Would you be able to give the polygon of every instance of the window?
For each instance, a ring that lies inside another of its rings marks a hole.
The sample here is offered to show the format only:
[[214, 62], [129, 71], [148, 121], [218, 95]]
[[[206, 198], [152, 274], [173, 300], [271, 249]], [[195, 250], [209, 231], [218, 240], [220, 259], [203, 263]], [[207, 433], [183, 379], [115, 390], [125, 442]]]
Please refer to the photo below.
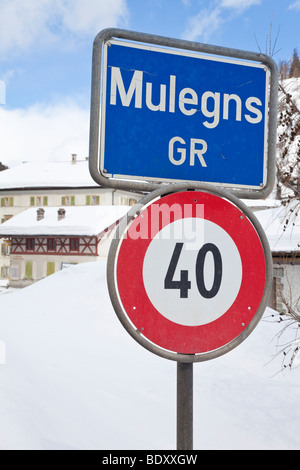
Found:
[[34, 251], [35, 243], [35, 239], [33, 238], [26, 238], [26, 251]]
[[284, 268], [282, 267], [273, 267], [273, 276], [277, 278], [281, 278], [284, 277]]
[[135, 198], [129, 198], [125, 196], [122, 196], [120, 199], [121, 206], [122, 205], [128, 205], [132, 206], [136, 204], [137, 203], [137, 199]]
[[86, 205], [99, 205], [100, 203], [100, 196], [96, 195], [87, 195], [86, 198]]
[[1, 200], [1, 206], [4, 207], [12, 207], [14, 204], [14, 198], [12, 197], [2, 197]]
[[282, 312], [286, 311], [286, 306], [285, 308], [283, 300], [284, 278], [285, 270], [284, 266], [277, 265], [273, 265], [273, 285], [271, 301], [270, 306], [274, 309], [280, 312]]
[[3, 256], [7, 256], [10, 255], [11, 247], [11, 241], [8, 240], [6, 241], [5, 242], [1, 244], [1, 253]]
[[62, 205], [70, 206], [71, 205], [75, 205], [75, 196], [63, 196], [62, 199]]
[[136, 204], [137, 203], [137, 199], [133, 198], [129, 198], [129, 205], [132, 206]]
[[8, 266], [1, 266], [1, 277], [4, 278], [9, 278], [10, 274], [10, 267]]
[[1, 223], [3, 223], [12, 218], [14, 216], [12, 215], [3, 215], [5, 216], [1, 219]]
[[31, 196], [30, 199], [30, 206], [43, 206], [41, 205], [47, 206], [48, 204], [48, 196]]
[[70, 251], [77, 251], [78, 253], [79, 249], [79, 238], [70, 238]]
[[47, 241], [47, 250], [50, 251], [56, 251], [56, 239], [54, 238], [48, 238]]
[[12, 266], [11, 269], [11, 279], [14, 280], [18, 280], [19, 278], [19, 266]]
[[61, 265], [61, 270], [66, 269], [70, 267], [75, 266], [78, 264], [76, 263], [70, 263], [62, 262]]

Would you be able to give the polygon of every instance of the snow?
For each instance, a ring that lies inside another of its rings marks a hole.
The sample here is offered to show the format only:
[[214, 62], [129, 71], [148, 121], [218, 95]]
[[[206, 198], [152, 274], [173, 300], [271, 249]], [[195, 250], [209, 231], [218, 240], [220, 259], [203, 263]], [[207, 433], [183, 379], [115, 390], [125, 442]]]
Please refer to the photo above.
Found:
[[0, 237], [11, 236], [56, 235], [73, 235], [90, 236], [97, 235], [126, 215], [130, 207], [125, 205], [113, 205], [105, 206], [72, 206], [62, 207], [65, 211], [65, 218], [58, 220], [58, 209], [61, 207], [44, 207], [44, 219], [37, 221], [37, 208], [31, 208], [24, 211], [5, 222], [0, 225]]
[[[287, 253], [299, 251], [300, 231], [300, 219], [298, 213], [299, 209], [296, 208], [297, 202], [296, 202], [287, 206], [288, 207], [283, 206], [255, 212], [255, 215], [261, 224], [267, 237], [272, 253], [285, 252]], [[290, 212], [292, 208], [293, 212]]]
[[[106, 262], [81, 264], [59, 272], [27, 288], [0, 295], [0, 450], [34, 449], [111, 449], [165, 449], [174, 450], [176, 446], [176, 363], [154, 355], [137, 344], [124, 329], [117, 318], [110, 303], [106, 285]], [[215, 360], [194, 365], [194, 449], [287, 449], [300, 449], [300, 436], [299, 432], [300, 368], [281, 373], [281, 357], [271, 360], [277, 350], [275, 336], [283, 326], [268, 318], [272, 312], [269, 308], [264, 319], [246, 341], [229, 353]]]
[[2, 190], [9, 189], [34, 188], [45, 188], [68, 187], [72, 188], [79, 187], [99, 187], [90, 176], [88, 164], [88, 160], [79, 160], [73, 165], [71, 161], [39, 162], [27, 162], [4, 171], [0, 172], [0, 186]]

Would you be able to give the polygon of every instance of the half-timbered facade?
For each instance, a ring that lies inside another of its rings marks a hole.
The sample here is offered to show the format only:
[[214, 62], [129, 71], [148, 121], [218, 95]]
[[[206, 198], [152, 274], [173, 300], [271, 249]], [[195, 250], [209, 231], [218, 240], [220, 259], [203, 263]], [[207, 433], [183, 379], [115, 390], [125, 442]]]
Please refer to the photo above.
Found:
[[0, 225], [0, 236], [10, 249], [10, 285], [24, 285], [43, 278], [66, 267], [71, 264], [76, 264], [88, 261], [98, 261], [107, 257], [110, 244], [115, 228], [119, 221], [129, 211], [129, 206], [92, 206], [84, 208], [80, 207], [50, 208], [29, 209]]
[[81, 256], [98, 256], [98, 245], [101, 240], [100, 236], [80, 237], [71, 236], [73, 237], [54, 236], [50, 237], [22, 237], [12, 237], [10, 242], [11, 248], [10, 255], [49, 255], [72, 256], [76, 255]]

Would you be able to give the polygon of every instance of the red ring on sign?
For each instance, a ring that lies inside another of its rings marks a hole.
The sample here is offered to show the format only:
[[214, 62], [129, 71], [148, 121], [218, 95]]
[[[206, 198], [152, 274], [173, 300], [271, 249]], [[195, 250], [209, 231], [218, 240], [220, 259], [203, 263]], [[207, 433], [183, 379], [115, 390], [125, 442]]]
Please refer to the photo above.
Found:
[[[257, 313], [263, 297], [266, 280], [266, 263], [262, 243], [253, 225], [239, 208], [227, 200], [209, 193], [198, 191], [183, 191], [162, 197], [145, 208], [132, 222], [121, 240], [116, 260], [116, 283], [120, 301], [127, 316], [144, 337], [159, 347], [171, 351], [184, 354], [198, 354], [210, 352], [220, 348], [230, 343], [240, 335], [251, 322]], [[199, 216], [196, 210], [197, 204], [204, 204], [204, 218], [218, 225], [226, 231], [234, 242], [240, 254], [242, 265], [242, 280], [239, 292], [231, 307], [218, 319], [205, 325], [197, 326], [187, 326], [172, 322], [163, 316], [152, 304], [145, 289], [143, 279], [143, 263], [149, 245], [157, 233], [170, 223], [185, 217], [183, 208], [185, 204], [193, 205], [193, 217]], [[173, 212], [173, 219], [162, 215], [156, 227], [151, 224], [151, 213], [153, 213], [153, 205], [157, 205], [157, 211], [165, 204], [170, 207], [177, 203], [181, 206], [182, 211]]]

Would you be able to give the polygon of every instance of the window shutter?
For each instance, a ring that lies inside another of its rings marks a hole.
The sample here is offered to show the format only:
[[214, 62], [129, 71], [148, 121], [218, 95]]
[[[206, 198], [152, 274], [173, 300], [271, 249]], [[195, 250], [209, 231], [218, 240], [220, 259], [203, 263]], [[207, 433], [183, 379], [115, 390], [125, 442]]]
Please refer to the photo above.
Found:
[[30, 205], [33, 206], [35, 205], [35, 202], [34, 197], [30, 197]]
[[65, 203], [66, 199], [64, 196], [61, 198], [62, 203], [61, 201], [62, 205], [66, 205], [66, 201]]
[[45, 196], [43, 198], [43, 205], [46, 206], [48, 205], [48, 198], [49, 197]]
[[90, 196], [87, 195], [86, 198], [86, 205], [90, 205]]
[[47, 265], [47, 276], [51, 275], [55, 273], [55, 262], [48, 262]]
[[32, 267], [32, 262], [26, 262], [25, 265], [25, 278], [28, 279], [32, 279], [32, 273], [33, 271], [32, 269], [33, 265]]
[[71, 205], [75, 205], [75, 196], [71, 196]]
[[14, 199], [15, 198], [11, 197], [9, 199], [9, 206], [13, 206], [14, 204]]
[[96, 204], [99, 205], [100, 203], [100, 196], [96, 196]]

